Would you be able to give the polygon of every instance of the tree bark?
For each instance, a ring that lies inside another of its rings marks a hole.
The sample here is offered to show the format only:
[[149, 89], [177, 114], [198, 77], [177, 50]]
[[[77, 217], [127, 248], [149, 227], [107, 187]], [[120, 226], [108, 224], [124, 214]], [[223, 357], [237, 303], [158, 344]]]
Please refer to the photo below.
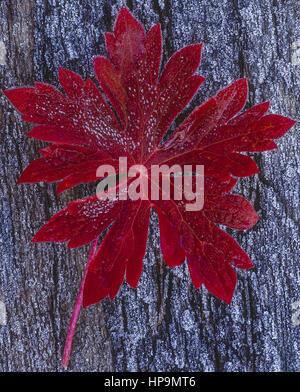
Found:
[[[107, 299], [82, 311], [78, 322], [68, 371], [299, 371], [299, 248], [299, 149], [296, 126], [279, 141], [279, 150], [254, 155], [260, 169], [260, 174], [241, 181], [238, 192], [252, 201], [261, 219], [255, 227], [246, 232], [230, 232], [250, 256], [256, 268], [248, 271], [237, 271], [238, 281], [232, 305], [226, 305], [202, 288], [196, 291], [192, 286], [186, 265], [170, 269], [165, 265], [160, 252], [157, 219], [153, 213], [142, 278], [136, 291], [124, 284], [114, 301]], [[114, 19], [122, 5], [126, 5], [145, 26], [147, 32], [157, 21], [161, 23], [164, 42], [163, 66], [175, 51], [188, 44], [204, 42], [200, 73], [207, 78], [186, 111], [176, 119], [176, 125], [197, 105], [237, 78], [246, 76], [250, 83], [248, 106], [271, 100], [271, 111], [297, 119], [300, 90], [299, 76], [300, 58], [299, 0], [188, 0], [130, 0], [126, 1], [78, 0], [1, 0], [0, 7], [0, 81], [1, 89], [33, 84], [35, 80], [58, 85], [58, 67], [62, 66], [87, 77], [93, 77], [92, 56], [105, 54], [103, 32], [112, 30]], [[63, 371], [61, 361], [65, 337], [87, 258], [88, 247], [68, 251], [64, 244], [34, 244], [30, 242], [34, 234], [53, 214], [75, 198], [88, 196], [94, 189], [90, 186], [81, 186], [57, 196], [53, 184], [15, 185], [18, 177], [27, 164], [38, 156], [38, 149], [44, 145], [25, 136], [30, 128], [2, 94], [0, 109], [1, 136], [0, 235], [1, 270], [0, 275], [0, 371]]]

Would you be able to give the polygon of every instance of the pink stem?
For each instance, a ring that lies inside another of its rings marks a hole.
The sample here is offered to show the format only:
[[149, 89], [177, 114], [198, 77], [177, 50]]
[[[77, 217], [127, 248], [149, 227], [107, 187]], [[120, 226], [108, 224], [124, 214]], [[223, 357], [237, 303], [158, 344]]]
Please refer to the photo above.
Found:
[[72, 341], [74, 336], [76, 326], [82, 305], [83, 301], [83, 291], [86, 278], [89, 266], [96, 252], [98, 241], [97, 237], [92, 243], [87, 264], [85, 270], [78, 295], [73, 312], [70, 322], [69, 326], [66, 340], [64, 350], [62, 362], [62, 366], [66, 369], [68, 366], [71, 350], [72, 345]]

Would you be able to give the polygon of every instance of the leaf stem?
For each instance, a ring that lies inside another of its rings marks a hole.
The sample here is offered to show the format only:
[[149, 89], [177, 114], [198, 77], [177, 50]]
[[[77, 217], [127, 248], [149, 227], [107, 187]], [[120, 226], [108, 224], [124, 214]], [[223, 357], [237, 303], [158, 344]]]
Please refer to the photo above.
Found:
[[62, 361], [62, 365], [65, 369], [68, 367], [71, 350], [73, 337], [74, 337], [75, 330], [78, 319], [82, 305], [83, 299], [83, 291], [86, 278], [89, 266], [96, 252], [98, 241], [97, 237], [92, 243], [87, 264], [85, 269], [84, 274], [79, 291], [78, 295], [70, 322], [67, 334], [63, 355]]

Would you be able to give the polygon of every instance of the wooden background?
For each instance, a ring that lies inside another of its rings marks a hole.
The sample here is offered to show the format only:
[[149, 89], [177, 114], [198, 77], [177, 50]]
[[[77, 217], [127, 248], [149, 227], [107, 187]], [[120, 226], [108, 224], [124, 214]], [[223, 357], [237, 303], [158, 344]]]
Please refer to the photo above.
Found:
[[[106, 300], [81, 312], [68, 371], [299, 371], [300, 317], [299, 270], [299, 142], [296, 125], [280, 142], [278, 151], [255, 155], [261, 173], [240, 183], [239, 192], [253, 202], [261, 220], [248, 232], [231, 232], [254, 261], [255, 269], [238, 272], [238, 283], [232, 305], [226, 305], [203, 289], [194, 291], [185, 265], [171, 270], [164, 263], [160, 254], [156, 216], [152, 220], [143, 276], [136, 292], [125, 284], [114, 301]], [[164, 40], [163, 64], [179, 47], [203, 41], [204, 49], [200, 71], [207, 79], [185, 113], [235, 79], [245, 76], [249, 78], [250, 91], [248, 106], [270, 99], [272, 112], [299, 119], [300, 67], [300, 0], [131, 0], [126, 1], [74, 0], [0, 0], [0, 89], [33, 84], [36, 79], [57, 85], [59, 65], [79, 73], [84, 77], [93, 77], [92, 56], [105, 54], [103, 31], [111, 31], [114, 19], [121, 5], [127, 5], [148, 29], [157, 22], [161, 22]], [[54, 185], [41, 184], [16, 186], [16, 181], [27, 164], [38, 156], [37, 151], [43, 144], [26, 137], [29, 127], [2, 94], [0, 100], [1, 147], [0, 162], [0, 371], [62, 371], [61, 360], [65, 336], [87, 257], [88, 246], [67, 252], [65, 244], [31, 244], [32, 236], [52, 214], [65, 206], [75, 197], [84, 197], [94, 191], [93, 186], [80, 186], [57, 197]]]

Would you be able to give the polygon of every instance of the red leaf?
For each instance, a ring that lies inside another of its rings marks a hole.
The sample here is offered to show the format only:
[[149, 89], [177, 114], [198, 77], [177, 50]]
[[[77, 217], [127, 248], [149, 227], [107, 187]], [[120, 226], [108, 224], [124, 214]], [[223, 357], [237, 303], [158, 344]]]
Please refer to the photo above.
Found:
[[241, 79], [234, 82], [229, 86], [225, 89], [220, 91], [216, 96], [216, 101], [218, 108], [218, 125], [222, 125], [225, 124], [244, 107], [247, 97], [247, 79]]
[[32, 241], [35, 242], [64, 242], [69, 241], [68, 245], [71, 249], [89, 243], [99, 236], [117, 217], [120, 210], [120, 201], [107, 201], [99, 200], [96, 195], [85, 199], [77, 200], [70, 203], [68, 207], [55, 214], [36, 234]]
[[158, 214], [159, 218], [160, 238], [160, 242], [162, 254], [166, 263], [171, 267], [180, 265], [184, 262], [185, 258], [185, 253], [180, 244], [180, 238], [179, 233], [176, 226], [172, 225], [163, 211], [156, 206], [155, 209]]
[[[142, 268], [142, 262], [146, 249], [146, 244], [149, 215], [149, 203], [139, 202], [137, 203], [126, 203], [117, 219], [102, 242], [96, 255], [89, 267], [87, 278], [87, 283], [85, 287], [83, 303], [84, 307], [97, 302], [108, 295], [113, 299], [117, 292], [124, 278], [125, 270], [127, 270], [127, 282], [135, 288], [138, 282]], [[96, 284], [98, 279], [101, 285]]]
[[17, 183], [32, 183], [44, 181], [48, 183], [63, 180], [59, 185], [57, 189], [57, 194], [73, 186], [84, 182], [88, 182], [97, 180], [96, 172], [98, 167], [103, 164], [109, 164], [116, 167], [116, 174], [118, 171], [118, 161], [111, 159], [110, 156], [100, 151], [94, 150], [90, 148], [79, 146], [57, 145], [55, 144], [40, 150], [42, 156], [43, 157], [32, 162], [24, 171]]
[[223, 195], [220, 197], [210, 197], [205, 207], [205, 216], [212, 221], [236, 229], [243, 230], [251, 228], [257, 221], [258, 217], [255, 211], [251, 205], [247, 200], [240, 196], [236, 195]]
[[34, 241], [69, 241], [69, 247], [79, 246], [93, 240], [110, 224], [115, 221], [101, 245], [90, 267], [86, 282], [84, 305], [93, 303], [107, 295], [114, 297], [126, 273], [126, 279], [131, 286], [136, 287], [142, 270], [142, 261], [145, 251], [150, 206], [154, 206], [159, 216], [162, 254], [170, 267], [180, 265], [186, 258], [195, 288], [203, 284], [215, 294], [229, 303], [235, 284], [235, 275], [230, 268], [229, 263], [248, 269], [250, 261], [231, 238], [217, 230], [213, 222], [239, 229], [248, 229], [259, 219], [250, 204], [238, 195], [226, 195], [236, 182], [231, 176], [243, 177], [257, 173], [258, 169], [253, 159], [240, 152], [261, 151], [277, 148], [272, 139], [280, 137], [296, 122], [288, 118], [276, 115], [265, 115], [270, 104], [262, 103], [238, 115], [247, 99], [247, 79], [237, 80], [193, 111], [163, 146], [159, 146], [165, 132], [177, 115], [191, 99], [204, 79], [194, 74], [199, 66], [202, 44], [196, 44], [183, 48], [172, 56], [159, 78], [158, 74], [161, 56], [161, 25], [155, 25], [146, 36], [142, 26], [124, 6], [117, 17], [113, 33], [106, 33], [106, 46], [111, 61], [103, 57], [95, 58], [95, 72], [103, 91], [110, 101], [122, 125], [120, 129], [118, 121], [97, 88], [90, 80], [85, 81], [73, 72], [60, 67], [59, 80], [67, 96], [45, 83], [36, 83], [34, 88], [9, 89], [4, 93], [22, 114], [25, 120], [39, 124], [28, 135], [54, 144], [41, 150], [42, 157], [32, 162], [20, 177], [19, 182], [60, 181], [58, 193], [77, 184], [97, 180], [96, 171], [100, 164], [111, 164], [118, 174], [118, 156], [127, 157], [129, 164], [136, 163], [143, 164], [149, 169], [152, 164], [205, 165], [205, 203], [201, 212], [187, 212], [171, 200], [163, 203], [152, 200], [128, 203], [120, 200], [106, 202], [93, 197], [74, 202], [53, 217], [34, 237]]
[[143, 260], [146, 250], [146, 246], [148, 230], [150, 210], [150, 206], [148, 202], [142, 202], [136, 218], [132, 226], [131, 231], [132, 231], [131, 236], [133, 244], [133, 251], [130, 258], [128, 260], [126, 268], [126, 278], [127, 282], [131, 287], [136, 288], [142, 272], [143, 264]]
[[74, 99], [74, 100], [84, 95], [84, 86], [85, 84], [83, 80], [80, 76], [75, 73], [71, 71], [66, 69], [60, 68], [59, 71], [59, 80], [61, 85], [70, 99]]
[[[49, 85], [37, 82], [33, 88], [19, 88], [5, 91], [6, 96], [21, 113], [24, 120], [38, 125], [29, 132], [28, 136], [55, 144], [41, 149], [41, 157], [30, 164], [20, 177], [19, 182], [61, 181], [58, 188], [60, 192], [82, 182], [97, 180], [96, 171], [99, 165], [111, 164], [121, 181], [111, 190], [121, 190], [133, 184], [134, 179], [122, 180], [124, 173], [119, 171], [118, 158], [127, 158], [129, 165], [142, 164], [148, 172], [148, 183], [155, 186], [160, 196], [164, 195], [161, 185], [155, 183], [148, 170], [154, 165], [204, 165], [204, 189], [203, 208], [198, 211], [188, 211], [185, 206], [190, 202], [186, 196], [179, 201], [175, 195], [175, 173], [171, 179], [173, 190], [169, 199], [149, 197], [125, 200], [119, 195], [109, 200], [100, 200], [94, 196], [72, 202], [48, 221], [34, 237], [33, 242], [67, 242], [70, 249], [93, 241], [95, 250], [99, 235], [111, 225], [98, 250], [91, 254], [76, 307], [74, 320], [78, 318], [78, 306], [88, 306], [108, 296], [113, 299], [124, 279], [135, 289], [141, 276], [146, 247], [150, 208], [153, 207], [158, 214], [162, 255], [170, 267], [178, 266], [186, 260], [195, 289], [203, 285], [212, 293], [230, 304], [235, 288], [236, 274], [232, 266], [243, 269], [252, 268], [250, 259], [233, 238], [216, 225], [220, 224], [240, 230], [249, 229], [256, 223], [258, 216], [249, 202], [240, 196], [229, 193], [237, 181], [236, 177], [245, 177], [258, 173], [258, 168], [253, 158], [240, 153], [270, 150], [277, 147], [273, 140], [283, 135], [296, 122], [286, 117], [267, 113], [269, 102], [257, 105], [241, 113], [247, 98], [247, 79], [237, 80], [193, 110], [162, 146], [163, 136], [176, 117], [193, 97], [205, 78], [195, 74], [199, 66], [202, 44], [195, 44], [185, 47], [173, 55], [159, 77], [162, 42], [160, 25], [153, 26], [146, 35], [143, 27], [124, 6], [118, 15], [113, 32], [105, 34], [106, 46], [110, 60], [105, 57], [94, 58], [95, 73], [105, 97], [89, 78], [86, 82], [72, 71], [59, 68], [59, 81], [66, 95]], [[197, 177], [193, 166], [188, 178], [181, 177], [195, 186]], [[70, 347], [69, 338], [67, 353]]]

